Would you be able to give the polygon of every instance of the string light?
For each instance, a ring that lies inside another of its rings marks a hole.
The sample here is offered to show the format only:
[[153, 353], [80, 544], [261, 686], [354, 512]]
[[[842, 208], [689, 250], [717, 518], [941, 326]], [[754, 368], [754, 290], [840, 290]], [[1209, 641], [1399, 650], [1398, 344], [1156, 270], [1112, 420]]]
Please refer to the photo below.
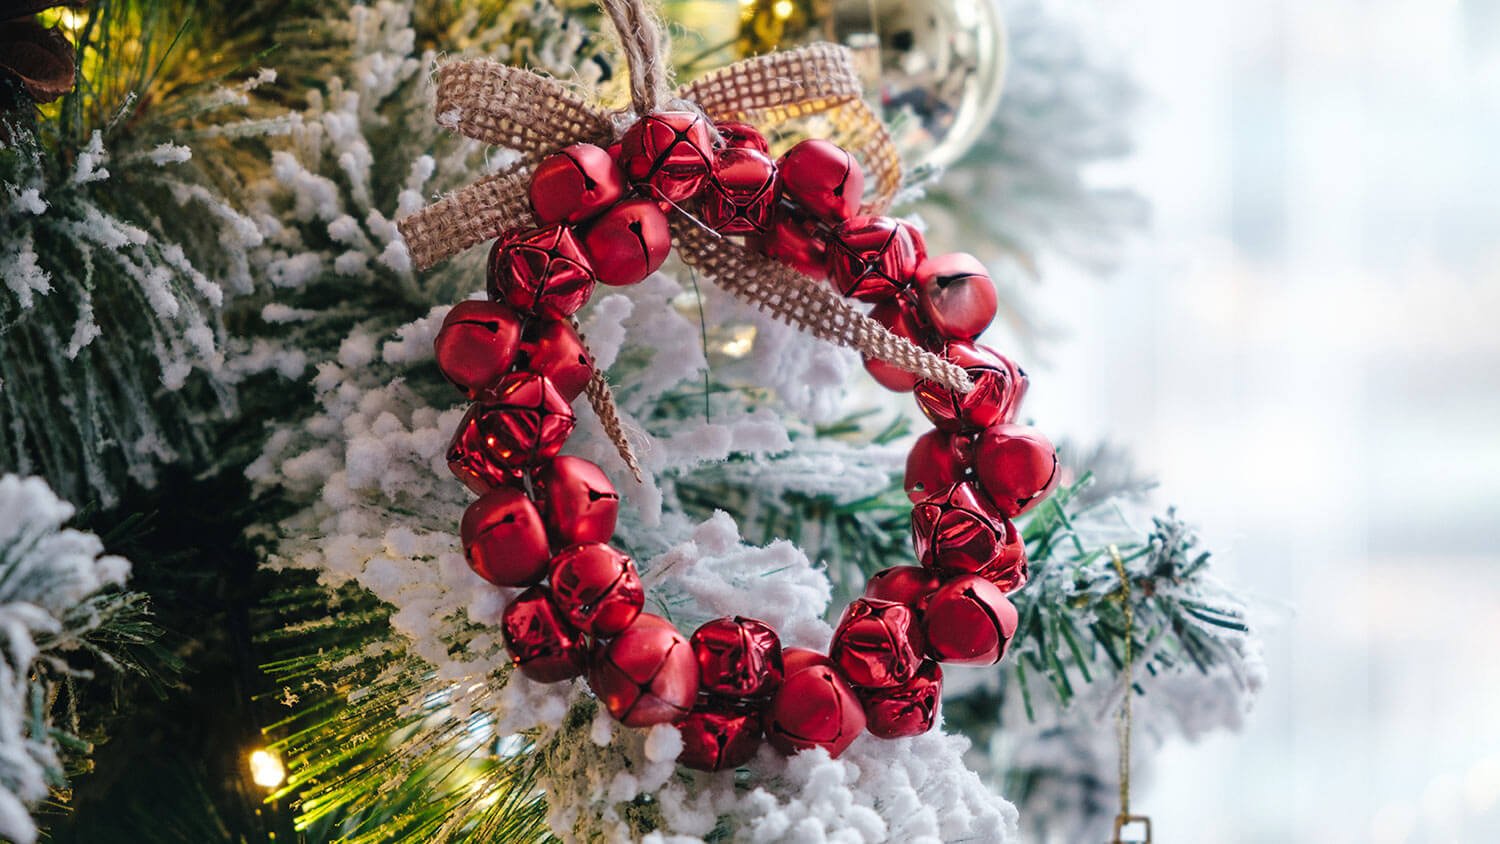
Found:
[[42, 17], [43, 24], [60, 26], [69, 36], [76, 36], [85, 26], [89, 20], [88, 13], [66, 8], [57, 8]]
[[250, 754], [248, 762], [253, 782], [257, 785], [268, 790], [279, 786], [285, 781], [285, 769], [282, 763], [276, 755], [264, 749], [256, 749]]
[[733, 358], [742, 358], [752, 350], [757, 332], [755, 326], [740, 326], [735, 329], [731, 338], [722, 345], [722, 352], [727, 356]]

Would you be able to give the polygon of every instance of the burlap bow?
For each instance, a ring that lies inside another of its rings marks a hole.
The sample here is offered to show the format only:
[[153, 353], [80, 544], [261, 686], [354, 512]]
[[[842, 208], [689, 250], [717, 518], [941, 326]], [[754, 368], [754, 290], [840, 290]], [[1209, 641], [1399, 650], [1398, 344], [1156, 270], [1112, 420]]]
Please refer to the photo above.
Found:
[[[508, 170], [478, 180], [398, 222], [415, 267], [422, 270], [482, 242], [538, 225], [527, 198], [533, 166], [543, 157], [574, 143], [612, 144], [637, 117], [665, 108], [697, 110], [713, 121], [742, 121], [770, 130], [793, 120], [816, 118], [829, 137], [861, 160], [871, 189], [861, 212], [872, 215], [886, 212], [900, 185], [900, 161], [887, 131], [865, 102], [850, 51], [826, 42], [738, 62], [670, 91], [659, 25], [640, 0], [600, 0], [618, 32], [629, 71], [632, 107], [623, 113], [598, 106], [555, 79], [487, 60], [453, 61], [437, 69], [437, 123], [473, 139], [521, 152], [521, 160]], [[965, 370], [895, 335], [855, 309], [831, 287], [722, 237], [683, 212], [672, 214], [674, 248], [682, 260], [737, 297], [798, 328], [964, 393], [973, 387]], [[639, 478], [639, 468], [624, 436], [605, 378], [597, 371], [586, 389], [591, 403], [625, 462]]]

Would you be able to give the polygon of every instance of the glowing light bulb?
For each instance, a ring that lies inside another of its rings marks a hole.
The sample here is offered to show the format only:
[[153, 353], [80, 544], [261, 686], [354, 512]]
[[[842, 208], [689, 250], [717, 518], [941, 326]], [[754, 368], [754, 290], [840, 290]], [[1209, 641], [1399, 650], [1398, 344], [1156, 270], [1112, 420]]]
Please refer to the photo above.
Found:
[[281, 785], [285, 779], [285, 769], [281, 761], [272, 753], [263, 749], [257, 749], [249, 755], [249, 766], [252, 779], [256, 785], [266, 789], [273, 789]]
[[75, 35], [83, 29], [88, 20], [88, 13], [63, 8], [65, 9], [58, 9], [53, 12], [56, 16], [56, 23], [70, 35]]
[[742, 358], [752, 350], [756, 334], [756, 328], [752, 326], [743, 326], [736, 329], [732, 337], [722, 345], [722, 352], [727, 356], [733, 358]]
[[777, 0], [772, 6], [773, 15], [778, 19], [785, 20], [791, 17], [795, 11], [795, 5], [793, 0]]

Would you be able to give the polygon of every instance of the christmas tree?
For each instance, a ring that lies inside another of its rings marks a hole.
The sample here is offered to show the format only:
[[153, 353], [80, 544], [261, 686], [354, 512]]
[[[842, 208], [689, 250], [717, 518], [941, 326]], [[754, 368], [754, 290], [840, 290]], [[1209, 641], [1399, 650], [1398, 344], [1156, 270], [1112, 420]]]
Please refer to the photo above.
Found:
[[[446, 447], [465, 410], [434, 360], [433, 341], [451, 306], [482, 291], [485, 267], [476, 253], [418, 272], [397, 224], [439, 195], [515, 163], [518, 155], [449, 133], [434, 119], [432, 67], [440, 56], [479, 56], [547, 72], [604, 99], [625, 100], [627, 69], [598, 11], [554, 2], [416, 0], [346, 3], [101, 0], [88, 4], [11, 3], [0, 8], [17, 59], [1, 63], [0, 232], [0, 627], [0, 837], [103, 841], [656, 840], [1075, 840], [1101, 837], [1117, 807], [1113, 711], [1132, 697], [1144, 742], [1236, 724], [1261, 678], [1240, 600], [1213, 580], [1209, 556], [1173, 509], [1151, 514], [1145, 481], [1113, 450], [1062, 443], [1063, 483], [1051, 499], [1016, 520], [1030, 563], [1030, 584], [1012, 595], [1019, 625], [999, 667], [950, 670], [938, 729], [910, 739], [856, 741], [844, 755], [763, 753], [739, 772], [698, 773], [677, 765], [683, 739], [671, 725], [633, 731], [613, 722], [583, 682], [542, 685], [519, 677], [498, 631], [508, 595], [466, 566], [457, 527], [471, 496], [447, 475]], [[878, 570], [914, 563], [903, 471], [914, 414], [873, 396], [858, 355], [787, 326], [675, 259], [641, 284], [606, 290], [577, 316], [644, 470], [636, 484], [602, 423], [582, 408], [568, 451], [603, 466], [623, 498], [614, 542], [638, 562], [653, 611], [689, 630], [716, 615], [754, 614], [791, 645], [825, 647], [839, 612]], [[918, 168], [902, 190], [900, 212], [928, 222], [928, 243], [960, 244], [991, 262], [1011, 339], [1028, 343], [1024, 289], [1047, 255], [1107, 266], [1110, 245], [1141, 220], [1137, 199], [1088, 187], [1085, 167], [1127, 151], [1121, 77], [1091, 61], [1068, 25], [1029, 3], [1002, 3], [1011, 55], [1003, 100], [978, 140], [945, 174]], [[681, 74], [692, 75], [733, 48], [692, 30], [692, 4], [668, 3]], [[768, 38], [758, 5], [749, 5], [744, 31]], [[893, 105], [893, 124], [922, 118]]]

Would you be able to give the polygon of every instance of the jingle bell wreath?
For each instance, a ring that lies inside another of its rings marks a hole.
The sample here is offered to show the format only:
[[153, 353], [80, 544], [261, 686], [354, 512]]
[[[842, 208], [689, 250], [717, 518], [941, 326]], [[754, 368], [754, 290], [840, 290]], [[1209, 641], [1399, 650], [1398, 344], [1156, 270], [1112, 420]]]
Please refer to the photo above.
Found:
[[[626, 45], [632, 73], [633, 113], [629, 120], [575, 121], [563, 130], [595, 139], [562, 145], [402, 221], [403, 232], [419, 266], [452, 254], [495, 230], [485, 281], [489, 300], [460, 302], [448, 313], [434, 343], [441, 372], [472, 402], [448, 448], [449, 469], [477, 496], [463, 515], [460, 532], [465, 557], [476, 574], [495, 584], [522, 589], [504, 610], [501, 634], [518, 672], [541, 684], [582, 678], [614, 719], [631, 728], [671, 723], [682, 732], [681, 764], [709, 772], [741, 766], [766, 742], [785, 754], [818, 747], [837, 757], [864, 731], [887, 740], [919, 735], [934, 726], [945, 665], [991, 665], [1002, 659], [1018, 618], [1006, 595], [1027, 582], [1025, 545], [1011, 520], [1040, 503], [1058, 483], [1058, 458], [1043, 434], [1015, 422], [1028, 382], [1021, 367], [976, 340], [997, 314], [996, 289], [979, 261], [964, 253], [928, 255], [921, 234], [908, 222], [882, 214], [894, 185], [886, 168], [876, 200], [866, 194], [866, 164], [837, 142], [803, 139], [775, 157], [765, 133], [739, 117], [756, 109], [717, 109], [690, 94], [664, 105], [649, 33]], [[599, 285], [635, 285], [660, 268], [675, 242], [684, 259], [781, 317], [815, 329], [827, 321], [764, 291], [780, 283], [786, 296], [809, 298], [852, 329], [824, 333], [864, 351], [869, 374], [890, 390], [911, 393], [934, 428], [917, 439], [907, 460], [905, 487], [911, 500], [914, 564], [880, 571], [844, 611], [826, 653], [782, 646], [775, 628], [750, 617], [717, 618], [689, 632], [644, 609], [647, 597], [633, 559], [610, 545], [620, 505], [614, 484], [597, 464], [560, 453], [576, 424], [572, 403], [585, 392], [631, 469], [636, 467], [613, 413], [608, 388], [571, 320]], [[440, 72], [438, 114], [460, 112], [455, 129], [532, 148], [518, 123], [495, 125], [514, 86], [539, 86], [536, 77], [488, 63], [455, 63]], [[604, 3], [621, 32], [640, 34], [639, 3]], [[551, 93], [563, 112], [591, 113], [561, 87]], [[847, 304], [818, 298], [827, 293], [874, 306], [867, 319]], [[819, 45], [824, 54], [851, 69], [840, 48]], [[451, 109], [465, 98], [487, 100], [484, 108]], [[841, 102], [859, 109], [857, 85]]]

